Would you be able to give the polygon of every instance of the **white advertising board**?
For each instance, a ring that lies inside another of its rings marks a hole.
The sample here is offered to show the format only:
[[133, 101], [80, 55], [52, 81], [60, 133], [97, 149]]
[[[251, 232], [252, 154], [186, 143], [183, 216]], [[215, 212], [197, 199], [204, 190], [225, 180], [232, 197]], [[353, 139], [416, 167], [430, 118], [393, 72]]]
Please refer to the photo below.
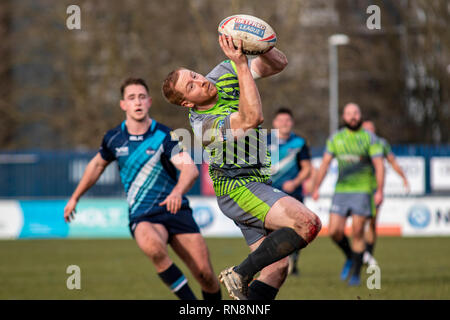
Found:
[[450, 157], [432, 157], [430, 160], [430, 182], [432, 190], [437, 191], [450, 190]]
[[[422, 157], [396, 157], [397, 162], [404, 172], [410, 185], [410, 195], [421, 195], [425, 194], [425, 159]], [[386, 159], [385, 161], [385, 169], [386, 171], [384, 193], [387, 195], [402, 195], [406, 194], [402, 179], [395, 171]]]
[[[127, 204], [124, 199], [90, 199], [85, 201], [84, 210], [80, 204], [80, 214], [78, 223], [70, 226], [63, 221], [62, 216], [64, 201], [54, 200], [41, 201], [37, 200], [17, 201], [0, 201], [0, 239], [35, 238], [90, 238], [113, 237], [130, 237], [128, 230]], [[386, 197], [380, 209], [377, 226], [379, 235], [400, 236], [450, 236], [450, 197]], [[233, 222], [220, 211], [215, 197], [190, 196], [189, 198], [194, 214], [194, 218], [201, 229], [201, 233], [206, 237], [242, 237], [241, 231]], [[317, 202], [308, 197], [305, 200], [305, 205], [318, 215], [322, 222], [322, 227], [321, 235], [327, 235], [331, 197], [321, 197]], [[91, 218], [93, 209], [95, 209], [96, 222], [87, 224], [83, 217], [82, 211]], [[351, 217], [347, 222], [347, 231], [351, 231]], [[41, 230], [45, 227], [46, 231]]]
[[22, 210], [18, 201], [14, 201], [0, 201], [0, 239], [15, 239], [19, 238], [20, 233], [23, 227], [23, 217]]
[[[390, 197], [385, 199], [379, 210], [377, 221], [377, 227], [380, 235], [401, 236], [430, 236], [443, 235], [450, 236], [450, 197]], [[305, 205], [318, 215], [322, 222], [324, 228], [328, 228], [329, 212], [332, 198], [328, 197], [323, 197], [316, 201], [306, 197]], [[351, 219], [348, 219], [347, 226], [351, 226]]]
[[194, 218], [201, 230], [202, 236], [221, 237], [238, 237], [243, 235], [240, 230], [231, 219], [225, 216], [220, 210], [217, 203], [216, 197], [203, 197], [194, 196], [188, 197], [192, 209], [194, 213]]

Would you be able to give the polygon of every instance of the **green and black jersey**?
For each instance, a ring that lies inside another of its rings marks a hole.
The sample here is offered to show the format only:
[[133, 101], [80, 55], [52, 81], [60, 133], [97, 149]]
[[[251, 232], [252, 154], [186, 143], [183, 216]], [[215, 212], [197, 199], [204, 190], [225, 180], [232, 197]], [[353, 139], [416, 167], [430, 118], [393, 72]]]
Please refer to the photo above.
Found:
[[261, 127], [248, 131], [245, 136], [236, 140], [231, 136], [230, 127], [230, 114], [238, 111], [240, 90], [236, 67], [232, 61], [226, 60], [215, 67], [206, 77], [211, 82], [215, 84], [218, 92], [218, 101], [212, 108], [202, 111], [191, 109], [189, 115], [190, 123], [197, 138], [201, 139], [203, 147], [208, 151], [210, 158], [209, 174], [213, 182], [214, 189], [217, 196], [225, 195], [234, 189], [244, 185], [249, 182], [266, 182], [270, 177], [270, 154], [267, 147], [267, 136], [261, 132]]
[[337, 158], [339, 174], [335, 189], [336, 193], [373, 193], [374, 169], [371, 159], [375, 157], [383, 157], [383, 147], [378, 137], [363, 129], [355, 131], [344, 128], [337, 132], [327, 141], [326, 152]]

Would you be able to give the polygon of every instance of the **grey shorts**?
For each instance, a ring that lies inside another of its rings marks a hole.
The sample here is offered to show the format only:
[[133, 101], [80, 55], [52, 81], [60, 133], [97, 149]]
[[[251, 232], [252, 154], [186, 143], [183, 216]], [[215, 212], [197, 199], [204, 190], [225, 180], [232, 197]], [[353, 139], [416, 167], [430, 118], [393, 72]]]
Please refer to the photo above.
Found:
[[373, 199], [373, 194], [363, 193], [335, 193], [332, 199], [332, 202], [330, 212], [333, 213], [339, 214], [340, 216], [347, 217], [353, 214], [368, 217], [374, 216], [376, 211]]
[[264, 236], [268, 234], [268, 230], [264, 228], [264, 222], [267, 213], [276, 201], [288, 195], [281, 191], [272, 187], [270, 183], [250, 182], [243, 186], [237, 188], [225, 195], [217, 197], [219, 207], [224, 214], [235, 222], [240, 229], [248, 245], [250, 245], [254, 243]]

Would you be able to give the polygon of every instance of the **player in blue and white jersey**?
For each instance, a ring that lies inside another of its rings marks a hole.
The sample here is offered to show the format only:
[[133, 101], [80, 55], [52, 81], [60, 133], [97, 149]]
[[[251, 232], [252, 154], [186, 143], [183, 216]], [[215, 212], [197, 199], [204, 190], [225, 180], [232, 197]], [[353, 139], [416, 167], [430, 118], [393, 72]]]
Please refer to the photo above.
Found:
[[[272, 124], [273, 129], [271, 134], [267, 136], [267, 143], [270, 149], [272, 162], [271, 173], [272, 186], [277, 189], [281, 190], [303, 203], [304, 198], [303, 193], [302, 183], [310, 177], [311, 173], [311, 158], [308, 145], [303, 137], [297, 135], [293, 132], [294, 122], [292, 111], [287, 108], [281, 108], [276, 111]], [[298, 275], [297, 263], [300, 251], [297, 250], [289, 256], [289, 263], [288, 274]]]
[[[107, 165], [117, 160], [122, 183], [126, 192], [129, 209], [129, 228], [139, 247], [152, 261], [159, 276], [179, 299], [192, 300], [197, 299], [189, 286], [185, 277], [168, 255], [167, 244], [171, 245], [173, 249], [185, 263], [199, 283], [205, 300], [221, 300], [221, 295], [218, 280], [212, 268], [206, 244], [192, 215], [188, 200], [184, 195], [192, 186], [199, 173], [196, 166], [188, 153], [183, 152], [176, 137], [169, 128], [149, 117], [148, 112], [152, 103], [145, 80], [128, 78], [121, 87], [122, 100], [119, 105], [126, 115], [126, 120], [105, 134], [99, 151], [89, 163], [78, 186], [64, 209], [64, 217], [68, 223], [72, 220], [78, 200], [99, 178]], [[177, 168], [180, 174], [177, 178]]]

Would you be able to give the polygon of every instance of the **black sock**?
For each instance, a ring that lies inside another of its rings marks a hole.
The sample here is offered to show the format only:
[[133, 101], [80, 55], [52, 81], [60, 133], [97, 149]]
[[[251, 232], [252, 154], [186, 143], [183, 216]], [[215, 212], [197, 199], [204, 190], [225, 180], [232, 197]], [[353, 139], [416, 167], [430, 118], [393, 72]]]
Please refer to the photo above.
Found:
[[169, 268], [162, 272], [158, 274], [163, 281], [179, 299], [184, 300], [197, 300], [194, 294], [190, 288], [185, 277], [175, 264], [173, 263]]
[[207, 301], [220, 301], [222, 296], [221, 295], [221, 291], [219, 287], [219, 290], [215, 293], [208, 293], [202, 290], [203, 299]]
[[255, 281], [252, 281], [249, 287], [248, 296], [248, 300], [275, 300], [275, 298], [279, 290], [280, 289], [278, 289], [258, 280], [253, 280]]
[[297, 265], [297, 262], [300, 254], [300, 250], [295, 250], [297, 251], [294, 251], [291, 255], [292, 258], [295, 266]]
[[234, 268], [235, 271], [244, 277], [248, 281], [252, 279], [255, 274], [265, 267], [289, 255], [295, 251], [305, 247], [308, 243], [291, 228], [285, 227], [272, 232], [268, 235], [256, 250], [251, 253], [242, 263]]
[[365, 251], [369, 252], [372, 256], [373, 255], [374, 245], [375, 245], [374, 243], [370, 244], [366, 242], [366, 247]]
[[359, 276], [362, 264], [363, 256], [364, 252], [359, 253], [355, 252], [353, 252], [352, 259], [352, 266], [351, 275], [355, 275]]
[[349, 244], [348, 238], [344, 235], [342, 239], [338, 241], [334, 240], [335, 243], [341, 248], [345, 255], [347, 259], [352, 259], [352, 251]]
[[298, 274], [298, 270], [297, 265], [300, 254], [300, 250], [295, 250], [290, 256], [292, 259], [292, 265], [293, 263], [292, 269], [292, 273], [294, 274]]

